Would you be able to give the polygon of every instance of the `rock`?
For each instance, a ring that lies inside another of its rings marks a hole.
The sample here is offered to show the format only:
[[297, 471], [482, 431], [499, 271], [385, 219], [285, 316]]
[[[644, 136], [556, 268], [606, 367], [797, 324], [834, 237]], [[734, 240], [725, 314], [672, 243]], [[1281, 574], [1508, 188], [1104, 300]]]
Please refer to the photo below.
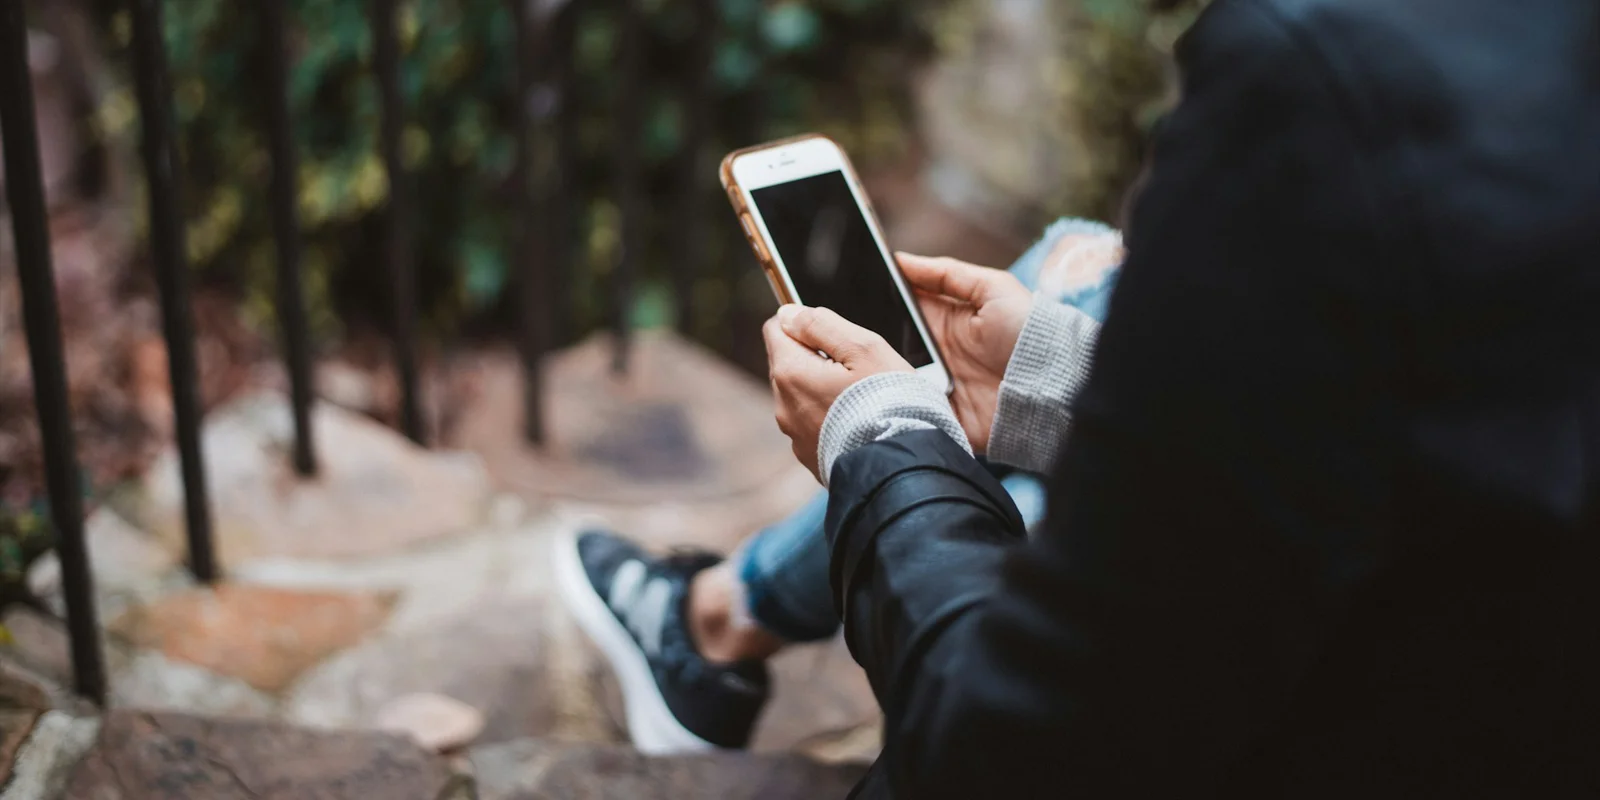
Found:
[[[138, 590], [155, 584], [179, 562], [178, 553], [155, 538], [134, 527], [110, 509], [103, 507], [93, 512], [85, 521], [85, 533], [91, 567], [97, 592], [110, 593]], [[38, 559], [28, 571], [27, 582], [36, 596], [47, 597], [59, 594], [61, 585], [60, 563], [53, 551]]]
[[156, 652], [127, 653], [113, 649], [110, 660], [111, 669], [109, 695], [111, 705], [117, 707], [180, 711], [200, 714], [261, 717], [272, 714], [276, 706], [274, 699], [239, 679], [218, 674], [192, 664], [172, 660]]
[[[274, 700], [238, 678], [221, 675], [194, 664], [171, 660], [159, 652], [138, 651], [113, 638], [102, 642], [108, 675], [108, 700], [116, 706], [182, 710], [209, 714], [264, 715], [273, 712]], [[40, 674], [54, 685], [43, 686], [50, 698], [49, 707], [77, 710], [85, 703], [59, 687], [70, 686], [73, 678], [68, 641], [60, 623], [25, 609], [11, 609], [6, 612], [5, 623], [13, 636], [13, 644], [4, 654]], [[5, 673], [16, 672], [37, 683], [22, 667], [5, 663]]]
[[27, 607], [13, 606], [5, 610], [2, 621], [10, 640], [4, 651], [8, 658], [19, 662], [60, 685], [71, 685], [72, 667], [68, 639], [62, 623]]
[[51, 687], [38, 677], [29, 674], [19, 666], [0, 661], [0, 710], [20, 710], [43, 711], [52, 708]]
[[55, 679], [16, 660], [12, 652], [0, 650], [0, 709], [44, 712], [52, 710], [65, 712], [74, 716], [91, 716], [98, 713], [99, 708], [86, 699], [70, 690], [67, 682]]
[[274, 723], [118, 710], [107, 714], [92, 751], [78, 766], [66, 791], [69, 798], [205, 798], [209, 800], [299, 800], [306, 797], [330, 800], [436, 800], [454, 790], [458, 781], [443, 761], [403, 737], [384, 733], [353, 731], [326, 732], [301, 729]]
[[440, 753], [456, 750], [469, 744], [481, 734], [485, 726], [485, 715], [476, 708], [444, 695], [428, 693], [415, 693], [397, 697], [378, 709], [373, 718], [374, 727], [380, 730], [408, 735], [425, 748]]
[[415, 631], [378, 638], [339, 656], [311, 672], [286, 695], [284, 710], [286, 720], [323, 727], [382, 727], [385, 709], [401, 698], [418, 693], [442, 694], [483, 710], [481, 741], [491, 742], [556, 732], [567, 690], [554, 682], [545, 662], [550, 650], [540, 624], [550, 611], [541, 600], [492, 602]]
[[695, 756], [651, 758], [624, 747], [525, 740], [472, 749], [480, 800], [555, 800], [559, 798], [587, 798], [591, 800], [678, 800], [682, 798], [718, 798], [722, 800], [792, 800], [845, 796], [865, 772], [864, 766], [825, 766], [797, 756], [723, 752]]
[[879, 741], [873, 734], [882, 713], [863, 670], [854, 662], [841, 636], [827, 642], [788, 647], [770, 662], [774, 692], [753, 734], [752, 749], [767, 752], [799, 751], [826, 761], [870, 762], [877, 756]]
[[615, 690], [607, 670], [561, 607], [553, 606], [550, 544], [565, 524], [547, 517], [513, 530], [494, 529], [437, 543], [416, 551], [359, 563], [274, 560], [256, 562], [234, 573], [234, 579], [290, 588], [351, 591], [397, 591], [401, 598], [382, 635], [309, 671], [286, 693], [285, 715], [297, 723], [329, 727], [369, 726], [379, 707], [394, 698], [411, 692], [433, 692], [455, 697], [486, 712], [486, 729], [480, 741], [491, 742], [532, 735], [554, 735], [586, 741], [620, 741], [620, 728], [607, 712], [604, 697]]
[[31, 732], [41, 712], [37, 710], [0, 710], [0, 786], [9, 779], [18, 750]]
[[604, 526], [628, 536], [658, 551], [684, 546], [702, 547], [717, 552], [730, 552], [749, 536], [791, 513], [817, 494], [820, 488], [811, 474], [791, 459], [790, 467], [774, 475], [758, 489], [712, 498], [669, 500], [639, 504], [582, 501], [563, 503], [562, 510], [601, 521]]
[[370, 415], [378, 406], [378, 394], [371, 374], [343, 361], [325, 361], [317, 364], [315, 380], [318, 396], [342, 408]]
[[[157, 652], [137, 651], [112, 638], [102, 642], [108, 675], [108, 700], [116, 706], [182, 710], [209, 714], [264, 715], [273, 712], [275, 701], [241, 680], [216, 673], [190, 663], [174, 661]], [[8, 609], [4, 622], [14, 639], [4, 656], [22, 665], [2, 662], [5, 674], [15, 673], [41, 687], [50, 699], [45, 708], [91, 711], [86, 702], [59, 687], [72, 686], [73, 678], [69, 646], [62, 624], [25, 609]], [[37, 670], [41, 676], [28, 675], [28, 670]]]
[[130, 345], [128, 355], [129, 384], [128, 391], [130, 401], [141, 419], [153, 434], [165, 437], [172, 436], [173, 411], [167, 350], [163, 338], [148, 332]]
[[494, 497], [491, 503], [488, 518], [489, 525], [493, 527], [510, 529], [519, 525], [526, 520], [528, 513], [527, 503], [517, 496], [508, 494], [501, 494]]
[[881, 754], [884, 732], [882, 715], [875, 719], [852, 728], [811, 737], [796, 745], [795, 751], [822, 763], [839, 764], [870, 764]]
[[[491, 489], [481, 462], [471, 454], [428, 451], [414, 445], [395, 431], [326, 402], [314, 405], [313, 420], [319, 463], [318, 476], [304, 481], [294, 474], [288, 459], [293, 435], [288, 401], [276, 394], [260, 393], [236, 401], [210, 414], [201, 435], [218, 549], [223, 564], [229, 567], [260, 557], [337, 558], [379, 554], [468, 530], [481, 519]], [[179, 550], [183, 544], [182, 489], [176, 453], [168, 449], [144, 478], [142, 494], [132, 502], [140, 523]]]
[[549, 518], [514, 529], [492, 529], [444, 540], [396, 554], [358, 561], [267, 559], [251, 562], [230, 573], [230, 579], [240, 584], [256, 584], [294, 590], [350, 592], [380, 592], [399, 596], [384, 630], [389, 635], [436, 629], [444, 622], [487, 604], [545, 597], [551, 584], [549, 540], [560, 528]]
[[11, 780], [0, 793], [0, 800], [37, 800], [60, 797], [73, 770], [93, 744], [100, 726], [99, 720], [91, 718], [75, 718], [59, 711], [49, 711], [40, 717], [18, 751], [13, 764]]
[[[327, 727], [370, 727], [383, 705], [412, 692], [442, 693], [485, 711], [484, 743], [544, 735], [604, 743], [624, 740], [620, 694], [608, 665], [573, 623], [553, 593], [550, 546], [569, 523], [545, 523], [511, 531], [492, 530], [439, 543], [422, 550], [361, 563], [261, 561], [235, 572], [233, 578], [299, 590], [399, 593], [400, 599], [382, 634], [310, 670], [285, 693], [284, 712], [290, 722]], [[798, 749], [832, 760], [871, 760], [876, 743], [871, 734], [857, 735], [858, 730], [877, 721], [877, 705], [864, 676], [839, 640], [791, 649], [774, 660], [777, 692], [756, 733], [756, 748], [769, 751]]]
[[333, 653], [353, 645], [382, 624], [394, 603], [393, 594], [306, 592], [258, 586], [224, 584], [212, 589], [193, 589], [133, 609], [111, 622], [110, 631], [138, 646], [153, 649], [170, 658], [203, 667], [222, 675], [235, 677], [262, 691], [277, 692], [290, 684], [299, 674]]
[[513, 353], [483, 355], [476, 365], [479, 388], [446, 440], [481, 454], [499, 483], [528, 498], [552, 497], [622, 504], [712, 500], [759, 490], [796, 465], [788, 441], [776, 428], [769, 387], [691, 342], [664, 331], [642, 331], [635, 337], [630, 372], [620, 378], [612, 372], [610, 340], [600, 335], [550, 357], [546, 370], [545, 422], [549, 440], [539, 449], [530, 448], [515, 432], [522, 430], [522, 372]]

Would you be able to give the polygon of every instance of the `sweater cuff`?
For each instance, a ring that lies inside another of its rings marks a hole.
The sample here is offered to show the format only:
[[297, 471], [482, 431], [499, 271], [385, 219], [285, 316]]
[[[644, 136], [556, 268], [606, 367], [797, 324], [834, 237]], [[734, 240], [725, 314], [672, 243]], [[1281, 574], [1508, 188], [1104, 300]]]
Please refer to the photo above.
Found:
[[1052, 466], [1066, 438], [1071, 423], [1071, 403], [1089, 376], [1099, 324], [1082, 312], [1038, 295], [1018, 340], [1001, 383], [987, 454], [989, 460], [1033, 472], [1045, 472]]
[[834, 464], [846, 454], [864, 445], [912, 430], [940, 430], [970, 453], [971, 448], [946, 396], [925, 379], [911, 372], [892, 372], [870, 376], [851, 385], [834, 401], [825, 418], [819, 438], [818, 451], [819, 480], [826, 486]]

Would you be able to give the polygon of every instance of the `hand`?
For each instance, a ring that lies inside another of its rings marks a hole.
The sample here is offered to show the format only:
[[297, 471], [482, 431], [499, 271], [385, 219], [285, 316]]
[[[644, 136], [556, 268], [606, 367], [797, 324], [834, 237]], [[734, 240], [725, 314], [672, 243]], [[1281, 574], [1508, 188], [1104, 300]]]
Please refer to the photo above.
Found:
[[791, 439], [795, 455], [815, 476], [817, 472], [818, 445], [822, 424], [834, 401], [853, 383], [875, 374], [898, 371], [912, 372], [913, 368], [881, 336], [849, 322], [828, 309], [786, 305], [762, 327], [769, 356], [769, 371], [777, 405], [776, 417], [780, 430]]
[[951, 404], [976, 453], [986, 452], [997, 405], [999, 386], [1022, 329], [1032, 309], [1033, 295], [1012, 275], [1003, 271], [981, 267], [948, 258], [932, 258], [901, 253], [896, 255], [906, 279], [918, 295], [919, 304], [952, 378]]

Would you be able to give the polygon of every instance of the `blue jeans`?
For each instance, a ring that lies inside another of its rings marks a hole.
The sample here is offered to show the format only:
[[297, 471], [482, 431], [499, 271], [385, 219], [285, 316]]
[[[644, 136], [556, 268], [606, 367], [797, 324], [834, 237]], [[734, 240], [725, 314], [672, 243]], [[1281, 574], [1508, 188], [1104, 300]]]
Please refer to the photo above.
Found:
[[[839, 627], [830, 592], [829, 553], [823, 529], [828, 502], [827, 494], [822, 492], [789, 517], [763, 530], [745, 542], [733, 559], [743, 584], [750, 615], [761, 627], [789, 641], [799, 642], [829, 639]], [[1038, 476], [991, 467], [1011, 496], [1030, 530], [1045, 515], [1044, 485]], [[1073, 219], [1056, 223], [1010, 270], [1026, 285], [1035, 287], [1046, 257], [1060, 236], [1097, 228]], [[1101, 321], [1118, 272], [1112, 268], [1096, 283], [1057, 299]]]

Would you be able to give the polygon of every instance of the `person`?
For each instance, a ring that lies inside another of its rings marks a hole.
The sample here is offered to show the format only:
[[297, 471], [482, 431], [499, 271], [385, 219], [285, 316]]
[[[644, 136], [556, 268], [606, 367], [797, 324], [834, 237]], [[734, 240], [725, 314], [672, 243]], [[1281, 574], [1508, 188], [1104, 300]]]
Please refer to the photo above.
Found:
[[[1399, 2], [1392, 0], [1214, 0], [1178, 46], [1184, 97], [1159, 131], [1151, 171], [1128, 226], [1127, 256], [1085, 386], [1067, 398], [1060, 308], [1035, 302], [1018, 330], [1012, 304], [972, 296], [952, 271], [940, 346], [965, 386], [954, 405], [924, 387], [882, 341], [822, 309], [783, 308], [766, 329], [779, 420], [800, 458], [827, 480], [831, 591], [853, 656], [865, 669], [885, 714], [884, 750], [857, 794], [902, 797], [1600, 797], [1600, 655], [1597, 532], [1600, 513], [1600, 17], [1594, 0]], [[1030, 541], [1005, 490], [975, 458], [986, 426], [988, 458], [1028, 466], [1065, 441], [1049, 480], [1046, 520]], [[1000, 396], [993, 418], [973, 418], [962, 394]]]
[[[604, 530], [585, 530], [561, 543], [557, 561], [561, 593], [578, 621], [607, 657], [623, 692], [627, 726], [634, 745], [646, 753], [663, 754], [745, 746], [770, 692], [765, 662], [789, 644], [830, 639], [838, 633], [839, 621], [828, 586], [828, 552], [822, 528], [828, 501], [825, 491], [787, 518], [750, 537], [726, 560], [704, 552], [677, 552], [664, 557], [652, 556], [635, 544]], [[1039, 241], [1006, 272], [983, 270], [1024, 304], [1032, 302], [1025, 286], [1064, 306], [1085, 372], [1093, 341], [1115, 282], [1121, 255], [1121, 235], [1101, 223], [1065, 218], [1048, 227]], [[993, 472], [1020, 511], [1026, 525], [1043, 517], [1043, 486], [1037, 474], [994, 468]], [[951, 262], [904, 256], [906, 277], [937, 290], [937, 278]]]

